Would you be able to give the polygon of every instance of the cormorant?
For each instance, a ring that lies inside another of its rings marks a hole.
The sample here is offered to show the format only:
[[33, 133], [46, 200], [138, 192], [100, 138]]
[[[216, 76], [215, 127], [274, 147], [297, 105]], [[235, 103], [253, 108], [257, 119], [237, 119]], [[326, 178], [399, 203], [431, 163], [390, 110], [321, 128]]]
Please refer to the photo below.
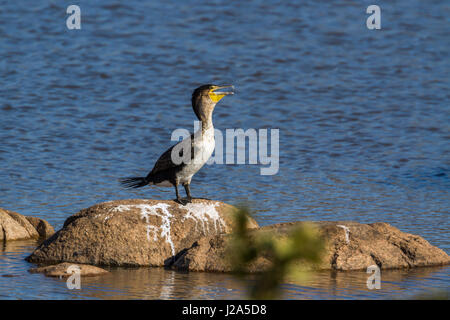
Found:
[[[224, 96], [234, 94], [234, 91], [218, 91], [224, 89], [235, 88], [231, 85], [220, 86], [208, 84], [199, 87], [193, 91], [192, 98], [192, 104], [193, 110], [197, 117], [201, 122], [201, 129], [187, 138], [171, 147], [160, 156], [150, 173], [145, 177], [132, 177], [123, 179], [120, 181], [123, 186], [129, 188], [139, 188], [148, 185], [165, 186], [163, 187], [173, 186], [175, 187], [177, 202], [184, 205], [191, 202], [190, 186], [191, 180], [194, 174], [201, 169], [213, 153], [215, 147], [214, 130], [212, 119], [212, 114], [216, 105]], [[185, 189], [187, 197], [184, 201], [180, 198], [178, 187], [179, 183], [183, 185]], [[183, 156], [183, 152], [191, 152], [186, 154], [183, 161], [179, 161]]]

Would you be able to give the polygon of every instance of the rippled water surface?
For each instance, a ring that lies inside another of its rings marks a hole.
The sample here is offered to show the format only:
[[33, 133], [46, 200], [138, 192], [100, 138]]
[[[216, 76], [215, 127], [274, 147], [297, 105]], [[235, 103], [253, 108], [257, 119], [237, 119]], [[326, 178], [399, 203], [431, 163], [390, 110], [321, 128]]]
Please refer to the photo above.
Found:
[[[337, 4], [321, 1], [187, 1], [179, 2], [135, 1], [77, 1], [82, 13], [82, 30], [69, 32], [66, 27], [66, 3], [39, 1], [0, 1], [0, 207], [43, 218], [59, 229], [68, 216], [97, 202], [135, 197], [172, 199], [173, 189], [145, 189], [132, 192], [119, 188], [117, 179], [126, 175], [145, 175], [162, 151], [172, 144], [170, 134], [177, 128], [193, 129], [194, 116], [190, 104], [191, 90], [202, 83], [234, 83], [237, 95], [223, 99], [216, 108], [214, 122], [216, 128], [280, 128], [280, 170], [276, 176], [260, 176], [260, 165], [213, 165], [204, 167], [193, 179], [192, 194], [235, 204], [248, 200], [260, 225], [297, 220], [352, 220], [360, 222], [386, 221], [404, 231], [419, 235], [449, 253], [450, 146], [450, 96], [449, 91], [450, 5], [444, 0], [378, 2], [382, 9], [382, 30], [370, 31], [365, 25], [367, 1], [341, 1]], [[32, 265], [22, 261], [35, 247], [34, 241], [2, 244], [0, 255], [0, 298], [152, 298], [237, 298], [245, 296], [244, 284], [227, 275], [196, 273], [185, 274], [156, 269], [114, 269], [110, 276], [87, 279], [81, 291], [68, 291], [63, 281], [26, 272]], [[370, 291], [365, 288], [366, 273], [321, 273], [313, 275], [303, 285], [287, 283], [284, 288], [285, 298], [400, 298], [435, 289], [448, 290], [450, 279], [449, 267], [383, 273], [382, 290]]]

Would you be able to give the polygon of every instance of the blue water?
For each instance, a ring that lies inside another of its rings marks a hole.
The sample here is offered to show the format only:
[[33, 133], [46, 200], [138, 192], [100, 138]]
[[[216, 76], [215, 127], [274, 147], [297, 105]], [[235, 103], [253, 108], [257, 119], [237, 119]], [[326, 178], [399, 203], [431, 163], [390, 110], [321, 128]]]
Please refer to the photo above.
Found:
[[[360, 222], [385, 221], [406, 232], [417, 234], [449, 253], [450, 155], [450, 96], [449, 92], [450, 6], [447, 1], [377, 1], [382, 11], [382, 30], [367, 30], [365, 10], [371, 1], [304, 1], [184, 1], [179, 3], [164, 1], [76, 1], [81, 8], [82, 30], [66, 29], [66, 5], [60, 1], [0, 1], [0, 207], [43, 218], [59, 229], [66, 218], [81, 209], [102, 201], [131, 198], [175, 198], [173, 189], [144, 189], [131, 192], [120, 188], [116, 179], [125, 176], [146, 174], [162, 151], [171, 145], [170, 134], [177, 128], [193, 129], [194, 115], [189, 103], [193, 88], [205, 83], [234, 83], [236, 94], [221, 101], [215, 110], [214, 122], [216, 129], [280, 128], [280, 170], [275, 176], [260, 176], [260, 165], [213, 165], [204, 167], [195, 177], [191, 188], [194, 196], [221, 200], [233, 204], [248, 201], [260, 225], [297, 220], [352, 220]], [[233, 278], [223, 275], [183, 275], [152, 270], [115, 270], [109, 280], [95, 279], [80, 293], [68, 293], [63, 283], [26, 272], [32, 265], [22, 261], [36, 243], [3, 246], [0, 256], [0, 275], [13, 274], [18, 277], [0, 277], [0, 298], [65, 298], [75, 296], [109, 298], [155, 298], [139, 286], [148, 271], [159, 279], [161, 289], [167, 281], [176, 288], [171, 298], [193, 297], [182, 289], [198, 285], [203, 291], [192, 296], [203, 298], [235, 298]], [[317, 275], [307, 288], [294, 285], [285, 288], [286, 298], [355, 298], [404, 297], [417, 290], [448, 289], [450, 281], [449, 267], [400, 273], [383, 292], [365, 290], [363, 281], [353, 289], [348, 279], [340, 283], [328, 274]]]

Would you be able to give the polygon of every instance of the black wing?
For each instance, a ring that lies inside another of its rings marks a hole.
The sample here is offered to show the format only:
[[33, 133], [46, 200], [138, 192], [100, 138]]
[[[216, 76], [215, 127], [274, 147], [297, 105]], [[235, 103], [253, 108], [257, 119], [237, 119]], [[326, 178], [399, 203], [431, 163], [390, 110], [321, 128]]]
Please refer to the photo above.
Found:
[[[172, 152], [174, 148], [175, 147], [181, 144], [191, 144], [191, 150], [193, 150], [192, 142], [193, 140], [193, 135], [192, 133], [191, 137], [181, 141], [176, 144], [172, 146], [162, 154], [156, 162], [152, 170], [148, 175], [147, 177], [154, 175], [163, 171], [180, 167], [184, 164], [183, 163], [179, 164], [175, 164], [172, 160]], [[185, 147], [180, 149], [179, 153], [179, 157], [183, 157], [183, 151]], [[193, 156], [193, 152], [191, 152], [192, 157]]]

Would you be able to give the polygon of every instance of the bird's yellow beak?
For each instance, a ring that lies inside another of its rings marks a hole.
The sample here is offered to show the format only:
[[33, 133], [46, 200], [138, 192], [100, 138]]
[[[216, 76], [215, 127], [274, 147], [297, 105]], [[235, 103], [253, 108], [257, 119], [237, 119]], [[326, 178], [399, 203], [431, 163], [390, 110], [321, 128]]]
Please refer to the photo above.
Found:
[[233, 91], [225, 90], [226, 91], [222, 91], [220, 90], [229, 89], [234, 90], [234, 86], [232, 85], [224, 85], [222, 86], [214, 86], [209, 92], [209, 96], [213, 102], [214, 101], [216, 103], [221, 100], [221, 99], [227, 95], [233, 95], [234, 93]]

